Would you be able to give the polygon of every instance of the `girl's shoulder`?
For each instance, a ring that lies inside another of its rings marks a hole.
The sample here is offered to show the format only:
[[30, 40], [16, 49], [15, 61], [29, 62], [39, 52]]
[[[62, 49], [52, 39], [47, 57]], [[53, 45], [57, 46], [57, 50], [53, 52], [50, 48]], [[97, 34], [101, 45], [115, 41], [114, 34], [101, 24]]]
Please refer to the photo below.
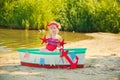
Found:
[[62, 40], [62, 37], [60, 35], [56, 35], [56, 38], [60, 40]]

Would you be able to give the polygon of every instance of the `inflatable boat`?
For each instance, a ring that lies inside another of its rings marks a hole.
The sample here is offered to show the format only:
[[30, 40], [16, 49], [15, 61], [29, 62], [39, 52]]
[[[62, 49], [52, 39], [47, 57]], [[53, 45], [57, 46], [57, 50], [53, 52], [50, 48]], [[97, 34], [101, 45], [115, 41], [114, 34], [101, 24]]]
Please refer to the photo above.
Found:
[[39, 48], [29, 48], [27, 49], [20, 49], [16, 50], [19, 52], [20, 62], [21, 60], [21, 65], [26, 66], [32, 67], [45, 68], [84, 68], [84, 64], [85, 58], [86, 48], [66, 48], [62, 51], [58, 52], [41, 52]]

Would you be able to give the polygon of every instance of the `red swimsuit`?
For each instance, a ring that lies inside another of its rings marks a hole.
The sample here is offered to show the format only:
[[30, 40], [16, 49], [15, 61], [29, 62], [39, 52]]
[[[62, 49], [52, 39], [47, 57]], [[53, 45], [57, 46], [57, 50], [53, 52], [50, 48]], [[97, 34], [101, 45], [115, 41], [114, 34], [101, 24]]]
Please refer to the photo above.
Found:
[[46, 50], [47, 49], [50, 51], [54, 51], [57, 47], [60, 41], [58, 39], [48, 38], [48, 42], [46, 46]]

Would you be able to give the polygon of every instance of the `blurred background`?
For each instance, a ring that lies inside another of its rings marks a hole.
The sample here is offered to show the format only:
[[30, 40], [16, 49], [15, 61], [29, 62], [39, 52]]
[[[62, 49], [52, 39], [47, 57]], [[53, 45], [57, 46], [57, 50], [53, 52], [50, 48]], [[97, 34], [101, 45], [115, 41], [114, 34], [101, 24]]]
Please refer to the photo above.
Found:
[[54, 20], [60, 22], [62, 29], [60, 30], [65, 31], [86, 32], [106, 32], [119, 33], [120, 31], [120, 1], [118, 0], [0, 0], [0, 28], [19, 29], [46, 29], [46, 23]]

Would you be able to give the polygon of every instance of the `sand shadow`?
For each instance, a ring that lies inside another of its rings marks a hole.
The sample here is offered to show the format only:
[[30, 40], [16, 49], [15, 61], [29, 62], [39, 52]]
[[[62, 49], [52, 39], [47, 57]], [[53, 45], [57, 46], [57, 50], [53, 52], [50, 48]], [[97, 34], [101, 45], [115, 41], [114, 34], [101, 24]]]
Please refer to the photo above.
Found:
[[[120, 57], [114, 56], [94, 56], [92, 57], [87, 59], [86, 57], [85, 62], [85, 68], [81, 69], [68, 70], [62, 69], [51, 69], [39, 68], [29, 67], [18, 65], [14, 65], [0, 66], [0, 70], [1, 72], [0, 76], [0, 80], [27, 80], [31, 79], [29, 80], [34, 80], [35, 77], [36, 79], [37, 80], [46, 80], [47, 77], [48, 79], [48, 73], [54, 72], [58, 73], [59, 72], [63, 73], [62, 72], [66, 74], [67, 73], [76, 74], [93, 76], [97, 76], [102, 77], [101, 75], [103, 75], [107, 76], [106, 79], [101, 79], [104, 80], [120, 80]], [[84, 79], [83, 80], [87, 79], [87, 77]], [[96, 80], [98, 79], [93, 79]]]
[[[90, 58], [86, 59], [85, 63], [85, 67], [86, 69], [90, 69], [93, 70], [94, 74], [93, 72], [94, 75], [95, 73], [101, 75], [101, 74], [106, 76], [110, 76], [110, 79], [109, 77], [105, 80], [120, 80], [120, 57], [118, 57], [114, 55], [110, 56], [94, 56]], [[89, 75], [93, 73], [88, 73], [88, 75]]]

